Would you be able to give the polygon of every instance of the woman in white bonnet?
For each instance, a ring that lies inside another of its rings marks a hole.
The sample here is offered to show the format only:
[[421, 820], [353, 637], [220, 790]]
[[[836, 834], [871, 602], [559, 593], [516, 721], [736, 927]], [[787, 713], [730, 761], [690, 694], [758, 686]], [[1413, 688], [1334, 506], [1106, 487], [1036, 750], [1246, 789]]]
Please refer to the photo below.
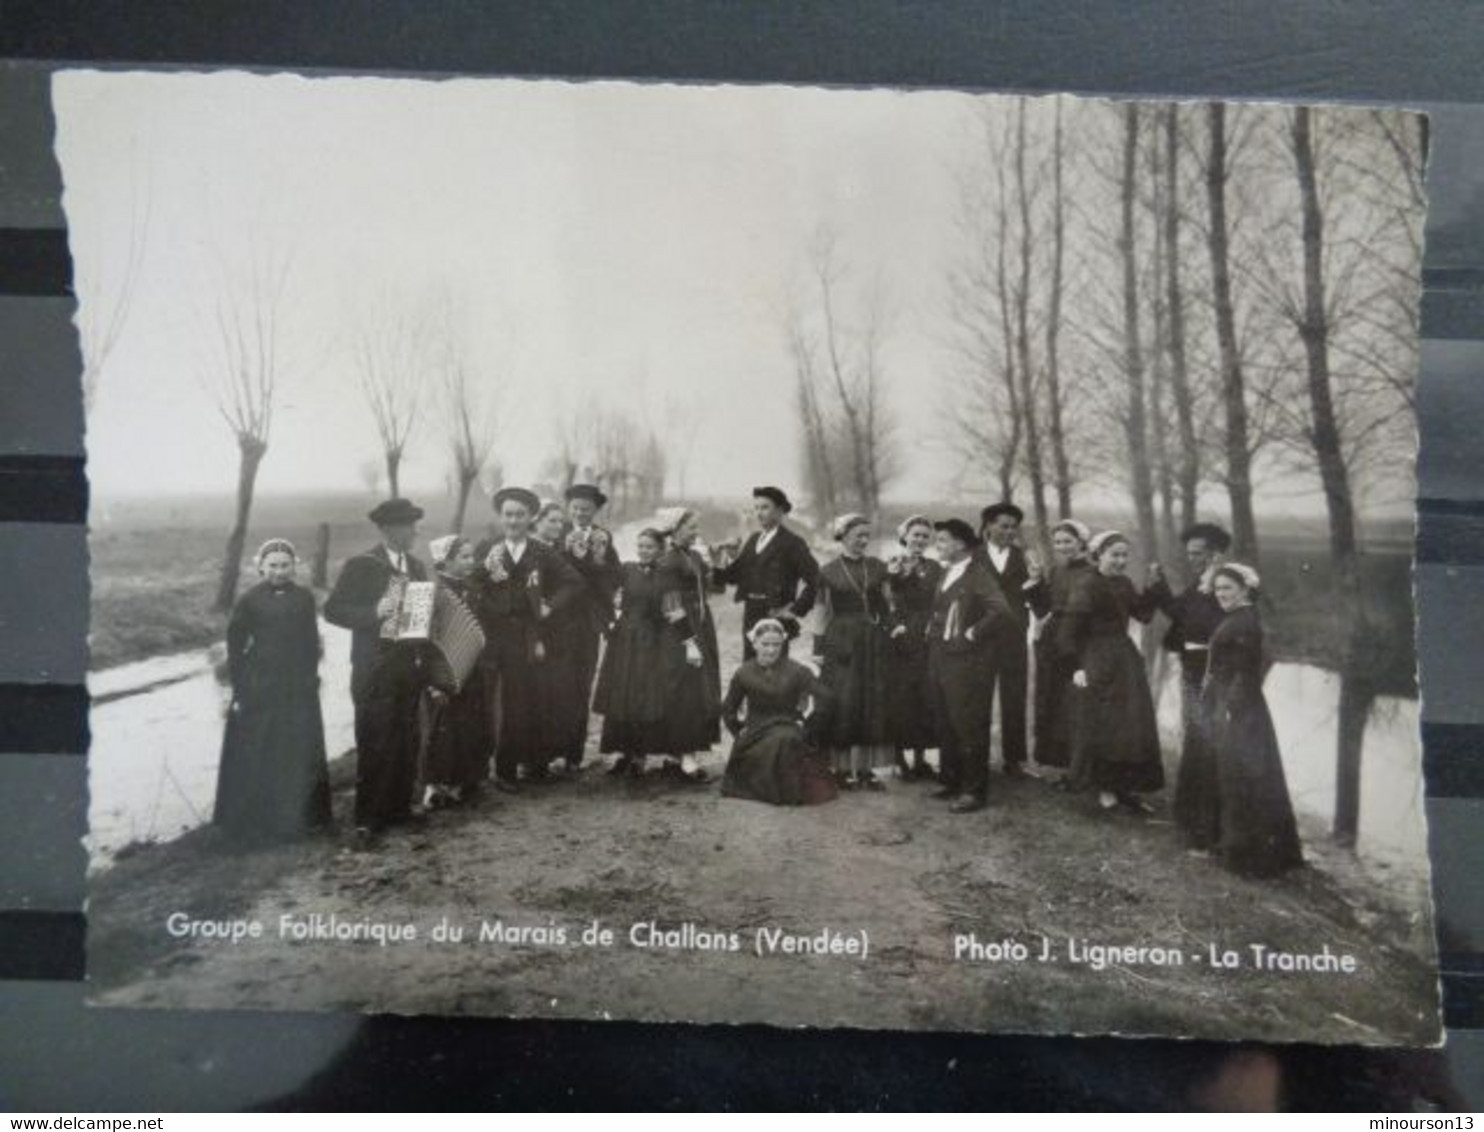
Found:
[[654, 527], [667, 538], [667, 548], [657, 564], [663, 614], [669, 630], [666, 671], [669, 682], [662, 751], [668, 757], [666, 771], [686, 783], [705, 783], [709, 776], [696, 762], [695, 755], [710, 750], [720, 739], [720, 664], [715, 625], [709, 608], [710, 570], [706, 559], [694, 548], [700, 531], [697, 513], [685, 507], [670, 507], [659, 511]]
[[835, 774], [843, 786], [877, 790], [885, 788], [877, 773], [896, 764], [896, 750], [889, 715], [889, 695], [892, 636], [906, 634], [896, 617], [885, 562], [868, 554], [873, 528], [867, 516], [852, 512], [836, 519], [831, 530], [841, 547], [840, 555], [821, 567], [816, 608], [819, 630], [815, 639], [815, 654], [820, 662], [820, 678], [831, 693], [832, 712], [824, 738]]
[[[484, 665], [476, 664], [456, 694], [428, 689], [428, 734], [424, 767], [425, 803], [432, 809], [471, 801], [482, 790], [488, 778], [493, 739], [488, 686]], [[470, 579], [478, 567], [473, 543], [461, 535], [446, 535], [429, 543], [436, 584], [473, 613]]]
[[330, 800], [318, 675], [321, 647], [313, 594], [293, 580], [297, 559], [293, 545], [284, 539], [269, 539], [255, 555], [261, 581], [241, 596], [233, 609], [227, 629], [227, 657], [232, 697], [222, 745], [213, 821], [232, 841], [241, 844], [275, 843], [293, 839], [330, 822]]
[[1224, 616], [1212, 634], [1200, 716], [1202, 724], [1197, 741], [1186, 746], [1178, 773], [1173, 811], [1179, 833], [1187, 848], [1198, 854], [1213, 853], [1224, 867], [1246, 875], [1269, 877], [1302, 865], [1303, 856], [1274, 727], [1262, 688], [1264, 667], [1262, 622], [1256, 604], [1262, 582], [1256, 570], [1241, 563], [1225, 563], [1214, 568], [1210, 585]]

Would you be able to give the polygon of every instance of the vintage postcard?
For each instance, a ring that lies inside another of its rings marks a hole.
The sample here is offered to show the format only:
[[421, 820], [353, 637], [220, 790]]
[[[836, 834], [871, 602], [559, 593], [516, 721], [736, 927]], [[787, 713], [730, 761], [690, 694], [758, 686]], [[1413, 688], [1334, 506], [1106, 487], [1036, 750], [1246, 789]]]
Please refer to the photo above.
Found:
[[1412, 590], [1419, 289], [1426, 121], [1407, 112], [1366, 108], [1125, 102], [904, 90], [60, 71], [53, 89], [86, 389], [91, 510], [90, 997], [99, 1006], [318, 1010], [1427, 1045], [1441, 1036], [1422, 792]]

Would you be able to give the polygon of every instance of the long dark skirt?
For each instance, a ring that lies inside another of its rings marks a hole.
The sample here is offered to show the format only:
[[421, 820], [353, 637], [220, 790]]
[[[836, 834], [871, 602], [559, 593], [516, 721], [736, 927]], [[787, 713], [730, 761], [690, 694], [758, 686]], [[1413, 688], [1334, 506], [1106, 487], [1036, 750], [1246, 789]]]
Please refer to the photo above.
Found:
[[888, 696], [888, 715], [890, 735], [896, 746], [905, 750], [923, 750], [939, 747], [939, 740], [933, 707], [933, 694], [926, 647], [919, 641], [904, 646], [903, 638], [898, 638], [892, 650]]
[[561, 758], [580, 764], [586, 740], [587, 704], [578, 655], [568, 642], [563, 642], [563, 647], [549, 651], [545, 659], [534, 666], [540, 702], [539, 723], [541, 753], [546, 759]]
[[1035, 648], [1035, 760], [1038, 765], [1068, 769], [1073, 763], [1079, 701], [1072, 677], [1077, 669], [1076, 662], [1057, 649], [1047, 634], [1037, 641]]
[[1143, 793], [1157, 791], [1164, 786], [1164, 772], [1153, 701], [1141, 654], [1126, 634], [1097, 636], [1086, 645], [1082, 663], [1089, 687], [1074, 690], [1078, 696], [1077, 746], [1074, 767], [1077, 777], [1097, 790], [1118, 793]]
[[483, 667], [476, 667], [459, 693], [439, 704], [429, 705], [430, 725], [424, 775], [428, 784], [468, 789], [485, 781], [489, 774], [493, 741], [486, 673]]
[[1231, 703], [1219, 694], [1208, 696], [1204, 706], [1206, 714], [1205, 740], [1194, 749], [1195, 763], [1188, 772], [1183, 758], [1177, 783], [1177, 820], [1184, 840], [1196, 848], [1213, 849], [1223, 865], [1237, 873], [1262, 877], [1276, 875], [1303, 864], [1302, 850], [1271, 716], [1265, 700], [1260, 693]]
[[600, 752], [636, 755], [663, 753], [669, 741], [665, 727], [666, 699], [671, 683], [667, 667], [676, 660], [662, 626], [635, 619], [620, 619], [603, 654], [594, 701], [594, 710], [603, 715]]
[[245, 842], [270, 842], [294, 839], [330, 822], [330, 799], [323, 726], [317, 687], [306, 681], [301, 688], [272, 683], [267, 676], [269, 690], [261, 700], [236, 704], [227, 719], [219, 767], [214, 820], [232, 839]]
[[776, 719], [743, 731], [735, 741], [726, 766], [722, 787], [725, 796], [777, 805], [811, 805], [832, 800], [836, 793], [833, 781], [806, 741], [802, 727], [794, 720]]
[[698, 639], [703, 660], [699, 666], [686, 663], [683, 645], [675, 641], [666, 650], [663, 670], [667, 684], [666, 707], [659, 753], [678, 756], [706, 751], [720, 741], [720, 674], [715, 628], [708, 615]]

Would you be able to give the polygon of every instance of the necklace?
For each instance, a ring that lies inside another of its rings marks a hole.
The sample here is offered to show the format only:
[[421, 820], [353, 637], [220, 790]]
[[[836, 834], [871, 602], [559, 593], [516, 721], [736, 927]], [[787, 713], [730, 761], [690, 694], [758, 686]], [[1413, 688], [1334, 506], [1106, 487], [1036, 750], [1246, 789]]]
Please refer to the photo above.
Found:
[[842, 555], [840, 559], [842, 569], [848, 582], [861, 599], [864, 611], [871, 625], [879, 625], [879, 616], [872, 609], [870, 597], [865, 585], [869, 572], [868, 562], [864, 558], [860, 559], [862, 565], [861, 578], [857, 580], [850, 566], [852, 559], [848, 556]]

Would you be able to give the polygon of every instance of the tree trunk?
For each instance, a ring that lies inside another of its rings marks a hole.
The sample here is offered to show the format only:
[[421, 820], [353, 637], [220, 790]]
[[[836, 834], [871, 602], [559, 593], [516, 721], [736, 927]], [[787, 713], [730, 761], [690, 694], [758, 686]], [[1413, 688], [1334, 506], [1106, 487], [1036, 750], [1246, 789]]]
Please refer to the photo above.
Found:
[[1025, 168], [1026, 137], [1025, 132], [1026, 98], [1018, 99], [1018, 111], [1015, 156], [1015, 171], [1019, 217], [1018, 245], [1019, 255], [1019, 277], [1015, 300], [1017, 368], [1020, 380], [1020, 405], [1025, 424], [1024, 437], [1033, 510], [1037, 530], [1044, 530], [1048, 525], [1044, 472], [1036, 393], [1030, 354], [1029, 315], [1031, 280], [1031, 256], [1033, 236]]
[[1124, 425], [1130, 465], [1130, 486], [1139, 526], [1139, 531], [1146, 553], [1154, 553], [1157, 536], [1149, 446], [1143, 353], [1140, 338], [1137, 260], [1135, 245], [1135, 209], [1139, 115], [1137, 106], [1130, 104], [1124, 107], [1124, 137], [1121, 194], [1121, 226], [1119, 246], [1123, 270], [1124, 364], [1128, 395]]
[[229, 612], [235, 602], [258, 470], [267, 449], [266, 444], [253, 436], [239, 435], [239, 470], [234, 524], [228, 536], [214, 609], [222, 613]]
[[1251, 465], [1244, 377], [1237, 345], [1229, 260], [1229, 236], [1226, 212], [1227, 152], [1224, 104], [1214, 102], [1208, 105], [1209, 147], [1206, 182], [1210, 219], [1208, 241], [1213, 281], [1213, 299], [1221, 361], [1223, 399], [1226, 424], [1225, 436], [1226, 478], [1232, 515], [1234, 556], [1255, 564], [1259, 553], [1252, 499]]
[[328, 522], [320, 522], [316, 530], [316, 541], [312, 566], [311, 585], [316, 588], [327, 588], [329, 584], [328, 566], [331, 540], [331, 528]]
[[1052, 261], [1049, 283], [1048, 318], [1046, 329], [1046, 372], [1052, 459], [1059, 519], [1070, 518], [1072, 511], [1072, 477], [1065, 433], [1059, 363], [1065, 232], [1063, 164], [1062, 102], [1059, 95], [1055, 101], [1053, 148]]
[[1150, 145], [1148, 153], [1152, 200], [1151, 214], [1153, 239], [1151, 277], [1148, 299], [1153, 324], [1149, 370], [1150, 380], [1150, 433], [1159, 500], [1159, 547], [1150, 548], [1151, 558], [1161, 559], [1176, 546], [1175, 517], [1175, 473], [1167, 428], [1170, 417], [1167, 410], [1169, 395], [1168, 360], [1168, 292], [1164, 284], [1164, 273], [1168, 265], [1165, 247], [1167, 232], [1165, 224], [1165, 189], [1160, 165], [1161, 149], [1157, 143]]
[[456, 504], [452, 522], [451, 533], [461, 535], [466, 518], [467, 504], [478, 475], [477, 470], [462, 468], [457, 473], [457, 485]]
[[385, 454], [385, 461], [390, 497], [399, 498], [401, 494], [400, 489], [399, 473], [402, 456], [400, 451], [388, 449]]
[[1193, 400], [1187, 364], [1183, 285], [1181, 280], [1179, 178], [1178, 106], [1172, 104], [1165, 111], [1165, 198], [1164, 235], [1166, 299], [1169, 325], [1170, 390], [1176, 417], [1180, 456], [1179, 462], [1180, 524], [1183, 529], [1197, 520], [1200, 470], [1199, 447], [1196, 433]]
[[1331, 557], [1336, 571], [1336, 632], [1345, 635], [1340, 669], [1342, 679], [1334, 834], [1342, 842], [1353, 845], [1358, 829], [1363, 732], [1370, 699], [1364, 670], [1364, 610], [1359, 588], [1358, 551], [1353, 498], [1333, 400], [1329, 359], [1329, 326], [1325, 300], [1324, 229], [1316, 176], [1310, 109], [1297, 108], [1292, 122], [1292, 143], [1301, 198], [1304, 275], [1304, 312], [1298, 330], [1305, 350], [1311, 421], [1310, 437], [1317, 463], [1328, 512]]

